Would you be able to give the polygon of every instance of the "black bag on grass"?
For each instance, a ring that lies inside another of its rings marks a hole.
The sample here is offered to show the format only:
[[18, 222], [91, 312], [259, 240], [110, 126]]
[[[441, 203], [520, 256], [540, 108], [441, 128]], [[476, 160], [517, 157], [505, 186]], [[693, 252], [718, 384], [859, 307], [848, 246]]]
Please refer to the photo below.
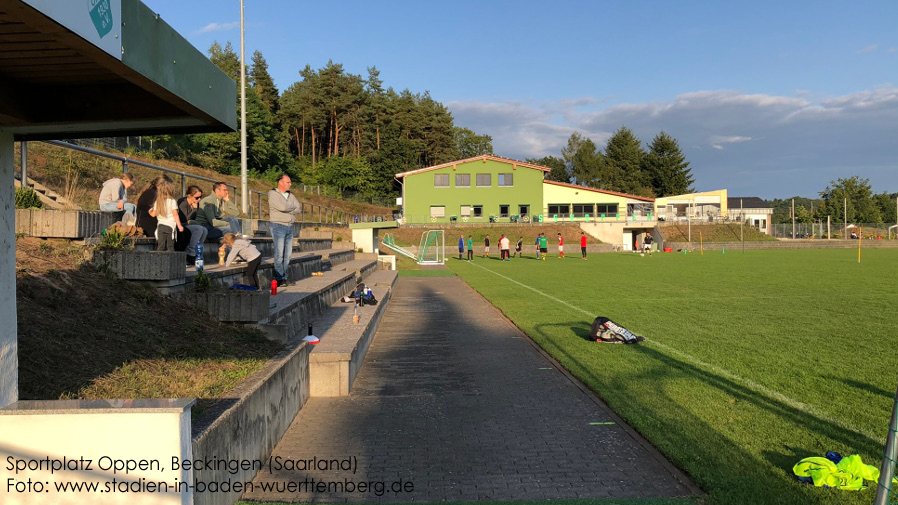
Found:
[[589, 335], [590, 340], [605, 343], [612, 343], [633, 344], [645, 340], [645, 338], [634, 334], [625, 328], [617, 324], [605, 317], [599, 316], [593, 322]]

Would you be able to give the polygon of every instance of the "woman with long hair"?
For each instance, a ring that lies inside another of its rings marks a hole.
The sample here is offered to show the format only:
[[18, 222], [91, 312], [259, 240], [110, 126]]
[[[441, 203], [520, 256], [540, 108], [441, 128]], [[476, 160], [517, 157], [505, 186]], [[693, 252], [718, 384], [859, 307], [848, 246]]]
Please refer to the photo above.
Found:
[[174, 252], [175, 250], [175, 229], [182, 233], [184, 229], [180, 220], [176, 201], [173, 197], [173, 184], [169, 181], [163, 181], [158, 184], [156, 189], [157, 195], [156, 203], [150, 213], [156, 217], [158, 222], [156, 233], [156, 237], [157, 243], [156, 250]]
[[155, 215], [151, 215], [150, 212], [157, 200], [157, 187], [164, 182], [173, 183], [172, 179], [165, 174], [161, 174], [143, 188], [139, 194], [137, 201], [137, 206], [136, 225], [142, 229], [145, 236], [152, 237], [155, 235], [157, 224], [157, 219]]

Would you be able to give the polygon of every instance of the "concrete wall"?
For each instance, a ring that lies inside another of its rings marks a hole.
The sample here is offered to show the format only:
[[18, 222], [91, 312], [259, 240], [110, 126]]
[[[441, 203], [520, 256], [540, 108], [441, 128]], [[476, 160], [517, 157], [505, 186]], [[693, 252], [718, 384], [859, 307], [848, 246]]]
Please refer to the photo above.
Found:
[[15, 288], [15, 274], [14, 193], [13, 188], [14, 166], [14, 144], [12, 134], [0, 129], [0, 321], [4, 321], [0, 326], [0, 408], [17, 400], [17, 372], [18, 368], [17, 353], [17, 322]]
[[[185, 486], [178, 490], [172, 489], [179, 482], [192, 482], [192, 471], [172, 466], [172, 460], [193, 459], [190, 429], [192, 399], [161, 400], [79, 400], [19, 402], [0, 410], [0, 455], [4, 463], [0, 469], [0, 477], [5, 485], [10, 481], [40, 483], [44, 488], [35, 492], [19, 487], [20, 492], [2, 491], [3, 504], [38, 504], [81, 503], [104, 504], [190, 504], [193, 493]], [[61, 464], [63, 459], [92, 461], [90, 468], [66, 466], [62, 471], [35, 468], [16, 473], [16, 464], [10, 471], [8, 457], [13, 461], [44, 460], [48, 458]], [[142, 483], [169, 483], [169, 492], [123, 492], [121, 487]], [[99, 491], [57, 492], [56, 484], [97, 483]], [[156, 462], [159, 466], [116, 471], [113, 462], [126, 460]], [[116, 492], [107, 491], [108, 486]]]
[[[300, 341], [269, 362], [263, 370], [255, 374], [227, 395], [237, 400], [210, 421], [194, 424], [193, 453], [196, 459], [211, 458], [229, 460], [265, 460], [288, 428], [299, 410], [309, 398], [309, 344]], [[194, 479], [208, 482], [215, 481], [245, 482], [253, 479], [257, 471], [253, 469], [241, 469], [232, 475], [226, 468], [195, 471]], [[194, 495], [194, 505], [230, 505], [240, 498], [241, 492], [213, 493], [205, 492]]]
[[70, 210], [18, 209], [15, 211], [16, 217], [16, 233], [25, 233], [33, 237], [50, 238], [81, 238], [97, 236], [105, 229], [122, 218], [123, 212], [84, 211]]

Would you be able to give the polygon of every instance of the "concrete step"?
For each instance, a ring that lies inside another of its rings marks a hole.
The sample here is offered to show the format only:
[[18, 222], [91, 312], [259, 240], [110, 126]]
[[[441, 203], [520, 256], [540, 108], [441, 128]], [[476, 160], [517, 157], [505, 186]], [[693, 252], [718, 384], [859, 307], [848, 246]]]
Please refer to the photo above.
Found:
[[390, 301], [392, 292], [398, 277], [396, 271], [379, 270], [367, 276], [366, 283], [378, 301], [377, 305], [366, 305], [358, 308], [352, 303], [337, 302], [313, 322], [313, 328], [320, 341], [312, 350], [309, 356], [310, 395], [322, 397], [348, 396], [382, 318]]
[[291, 338], [297, 335], [303, 336], [307, 334], [307, 326], [311, 322], [329, 307], [354, 290], [356, 285], [377, 269], [377, 262], [369, 260], [352, 260], [341, 264], [342, 268], [334, 270], [321, 270], [322, 275], [303, 277], [287, 286], [278, 288], [278, 294], [272, 297], [271, 301], [277, 305], [272, 307], [268, 319], [259, 321], [259, 325], [278, 325], [277, 331], [282, 331], [286, 338]]

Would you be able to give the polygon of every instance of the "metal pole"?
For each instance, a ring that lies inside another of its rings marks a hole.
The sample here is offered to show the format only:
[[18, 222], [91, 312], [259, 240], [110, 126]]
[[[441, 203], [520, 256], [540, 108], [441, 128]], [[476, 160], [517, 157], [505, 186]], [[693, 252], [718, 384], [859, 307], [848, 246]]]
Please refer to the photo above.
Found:
[[795, 216], [794, 197], [792, 200], [792, 213], [791, 211], [792, 217], [792, 239], [795, 239]]
[[844, 212], [843, 216], [844, 224], [843, 239], [847, 239], [848, 238], [847, 229], [847, 198], [845, 198], [844, 201]]
[[898, 431], [898, 392], [896, 392], [895, 400], [893, 404], [893, 410], [889, 427], [885, 449], [880, 471], [880, 477], [875, 500], [873, 505], [888, 505], [888, 501], [890, 489], [895, 467], [895, 459], [898, 454], [898, 440], [896, 440], [896, 431]]
[[247, 150], [246, 141], [246, 77], [244, 23], [244, 1], [240, 0], [240, 38], [241, 42], [240, 75], [241, 101], [241, 209], [243, 213], [247, 213], [249, 205], [248, 192]]
[[186, 196], [186, 174], [182, 173], [181, 176], [181, 197]]
[[21, 181], [23, 189], [28, 187], [27, 178], [27, 141], [20, 141], [21, 167]]
[[740, 216], [741, 214], [740, 223], [740, 239], [742, 243], [742, 249], [744, 254], [745, 249], [744, 234], [744, 210], [743, 199], [740, 199]]
[[123, 173], [127, 173], [128, 171], [128, 161], [127, 159], [123, 159], [122, 162], [122, 171]]

